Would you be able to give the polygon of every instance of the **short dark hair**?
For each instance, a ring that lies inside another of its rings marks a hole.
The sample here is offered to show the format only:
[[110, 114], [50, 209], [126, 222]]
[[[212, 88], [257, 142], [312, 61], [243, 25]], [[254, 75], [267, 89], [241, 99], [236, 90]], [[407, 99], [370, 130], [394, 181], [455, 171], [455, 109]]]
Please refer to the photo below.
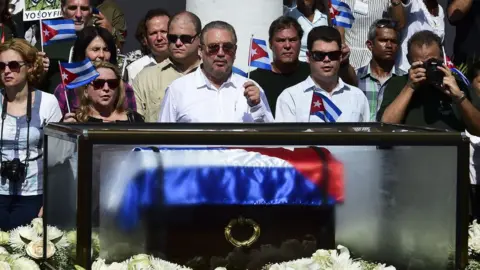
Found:
[[410, 37], [407, 44], [408, 51], [408, 55], [411, 55], [411, 51], [413, 46], [417, 46], [420, 47], [420, 46], [436, 44], [439, 48], [441, 51], [442, 45], [442, 41], [440, 37], [431, 31], [429, 30], [424, 30], [417, 32]]
[[233, 39], [233, 43], [236, 44], [237, 42], [237, 37], [236, 32], [233, 26], [226, 22], [222, 21], [213, 21], [209, 23], [202, 29], [200, 37], [200, 41], [203, 45], [204, 43], [204, 39], [205, 35], [209, 30], [214, 29], [223, 29], [229, 31], [231, 34], [232, 32]]
[[109, 62], [117, 66], [117, 52], [115, 40], [113, 36], [109, 31], [104, 28], [96, 26], [86, 26], [85, 28], [77, 33], [77, 38], [74, 44], [72, 59], [75, 62], [83, 61], [86, 57], [86, 50], [89, 44], [98, 36], [104, 41], [108, 48], [110, 52], [111, 56]]
[[271, 42], [275, 34], [279, 31], [292, 27], [297, 31], [297, 36], [298, 34], [299, 39], [302, 39], [304, 32], [302, 28], [295, 18], [293, 18], [288, 16], [281, 16], [272, 22], [269, 29], [269, 42]]
[[147, 22], [152, 19], [156, 17], [166, 16], [166, 17], [170, 18], [170, 16], [168, 12], [164, 9], [160, 8], [155, 8], [157, 9], [152, 9], [147, 12], [143, 20], [144, 28], [146, 34], [147, 32]]
[[166, 16], [166, 17], [170, 18], [170, 15], [165, 9], [159, 8], [155, 9], [152, 9], [148, 11], [144, 17], [139, 22], [136, 29], [135, 36], [136, 40], [140, 43], [142, 53], [146, 54], [150, 53], [150, 49], [145, 45], [143, 43], [144, 39], [147, 35], [147, 22], [152, 19], [156, 17]]
[[319, 40], [327, 42], [336, 42], [337, 44], [340, 49], [342, 45], [341, 36], [339, 32], [336, 28], [329, 26], [319, 26], [314, 28], [309, 32], [307, 40], [307, 48], [310, 52], [312, 48], [314, 43], [314, 42]]
[[185, 15], [190, 18], [194, 26], [196, 34], [198, 34], [201, 32], [202, 28], [202, 26], [200, 18], [195, 14], [191, 12], [185, 11], [183, 11], [176, 14], [172, 17], [171, 16], [170, 20], [168, 24], [168, 30], [169, 30], [172, 23], [179, 17]]
[[376, 37], [377, 33], [377, 29], [381, 29], [383, 28], [390, 29], [394, 30], [397, 35], [397, 39], [398, 37], [398, 33], [395, 27], [396, 27], [396, 22], [392, 20], [387, 18], [382, 18], [384, 19], [379, 19], [374, 21], [371, 25], [369, 29], [368, 35], [367, 39], [370, 41], [374, 41]]

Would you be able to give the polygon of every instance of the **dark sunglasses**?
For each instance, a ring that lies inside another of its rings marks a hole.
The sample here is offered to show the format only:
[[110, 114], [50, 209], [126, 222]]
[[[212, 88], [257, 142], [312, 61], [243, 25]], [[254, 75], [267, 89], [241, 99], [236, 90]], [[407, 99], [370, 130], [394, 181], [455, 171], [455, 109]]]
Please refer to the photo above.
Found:
[[25, 65], [25, 64], [22, 60], [21, 62], [17, 61], [11, 61], [6, 63], [4, 62], [0, 62], [0, 72], [4, 72], [7, 66], [10, 70], [10, 71], [19, 73], [21, 67]]
[[236, 47], [236, 45], [232, 43], [224, 43], [216, 44], [218, 43], [214, 43], [212, 44], [204, 45], [206, 49], [207, 54], [211, 55], [218, 54], [218, 53], [220, 50], [220, 48], [222, 48], [224, 53], [229, 55], [233, 55], [235, 51]]
[[328, 58], [332, 61], [336, 61], [340, 59], [341, 55], [341, 51], [321, 52], [323, 51], [310, 51], [310, 54], [313, 60], [316, 61], [323, 61], [328, 55]]
[[381, 19], [377, 21], [375, 25], [376, 25], [377, 28], [389, 28], [394, 29], [396, 26], [396, 22], [392, 20], [386, 19]]
[[[73, 11], [77, 10], [77, 9], [79, 6], [75, 5], [70, 5], [72, 6], [67, 6], [67, 9], [71, 11]], [[80, 10], [83, 11], [89, 11], [90, 9], [90, 7], [88, 6], [81, 6], [80, 5]]]
[[109, 80], [101, 79], [97, 79], [93, 81], [91, 83], [95, 90], [96, 89], [103, 89], [105, 85], [106, 82], [108, 86], [111, 90], [115, 89], [119, 86], [120, 82], [118, 79], [107, 79]]
[[181, 35], [167, 34], [167, 39], [169, 43], [176, 43], [180, 38], [180, 41], [184, 44], [189, 44], [193, 43], [194, 39], [198, 36], [197, 35], [191, 36], [193, 35]]

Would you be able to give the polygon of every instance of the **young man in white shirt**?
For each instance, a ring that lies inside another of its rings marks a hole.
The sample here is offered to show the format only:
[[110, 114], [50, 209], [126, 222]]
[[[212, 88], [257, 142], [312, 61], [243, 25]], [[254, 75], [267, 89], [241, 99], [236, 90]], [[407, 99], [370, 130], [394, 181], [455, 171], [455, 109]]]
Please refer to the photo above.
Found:
[[286, 89], [280, 95], [277, 101], [275, 118], [277, 122], [368, 122], [370, 118], [370, 111], [368, 101], [364, 93], [359, 89], [345, 83], [339, 78], [338, 73], [342, 59], [341, 46], [341, 37], [339, 32], [335, 28], [328, 26], [321, 26], [313, 29], [308, 35], [307, 45], [308, 49], [307, 55], [307, 59], [310, 65], [311, 75], [305, 80], [296, 85]]
[[256, 83], [232, 72], [232, 68], [236, 53], [237, 45], [237, 38], [234, 28], [228, 23], [221, 21], [215, 21], [208, 24], [202, 29], [200, 37], [200, 53], [202, 60], [201, 68], [172, 82], [166, 91], [159, 116], [159, 122], [273, 122], [273, 117], [264, 93]]

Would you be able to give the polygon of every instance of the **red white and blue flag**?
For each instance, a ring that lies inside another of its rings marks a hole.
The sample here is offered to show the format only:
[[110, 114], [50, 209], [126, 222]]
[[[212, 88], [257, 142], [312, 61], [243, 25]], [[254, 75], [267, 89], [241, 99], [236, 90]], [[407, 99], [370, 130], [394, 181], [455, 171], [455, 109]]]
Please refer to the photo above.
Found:
[[66, 63], [60, 63], [60, 73], [62, 78], [62, 82], [65, 86], [65, 88], [69, 89], [73, 89], [89, 83], [96, 79], [100, 75], [96, 70], [91, 61], [88, 58], [82, 62]]
[[314, 122], [311, 116], [315, 116], [324, 122], [329, 123], [335, 123], [342, 113], [342, 111], [335, 105], [333, 101], [326, 96], [318, 92], [313, 92], [310, 114], [310, 122]]
[[47, 20], [41, 21], [41, 33], [44, 47], [53, 43], [58, 42], [75, 40], [77, 37], [76, 32], [74, 26], [74, 21], [70, 19], [64, 19], [60, 20]]
[[465, 84], [465, 85], [470, 86], [470, 82], [464, 74], [459, 70], [456, 67], [453, 63], [448, 56], [444, 56], [446, 57], [446, 63], [447, 67], [451, 70], [451, 72], [457, 75]]
[[252, 38], [251, 40], [250, 51], [249, 62], [249, 66], [255, 67], [268, 70], [271, 70], [271, 63], [268, 52], [267, 44], [265, 40], [258, 39]]
[[110, 181], [104, 183], [106, 190], [111, 190], [111, 197], [104, 200], [102, 208], [111, 213], [116, 215], [120, 226], [127, 230], [139, 226], [141, 209], [154, 206], [217, 205], [296, 205], [308, 206], [333, 205], [344, 201], [344, 166], [327, 149], [320, 147], [302, 147], [290, 149], [282, 148], [228, 148], [211, 147], [183, 148], [137, 147], [130, 154], [125, 155], [120, 168], [125, 168], [115, 172]]
[[349, 5], [339, 0], [331, 0], [329, 1], [330, 9], [330, 17], [334, 26], [337, 26], [345, 28], [352, 28], [355, 19], [354, 18], [353, 13]]

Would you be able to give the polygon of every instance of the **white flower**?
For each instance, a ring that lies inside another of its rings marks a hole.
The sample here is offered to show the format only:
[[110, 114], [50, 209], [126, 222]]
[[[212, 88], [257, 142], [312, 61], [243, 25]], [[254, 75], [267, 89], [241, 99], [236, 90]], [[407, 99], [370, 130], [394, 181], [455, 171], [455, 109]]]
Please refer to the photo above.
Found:
[[12, 270], [40, 270], [39, 266], [34, 261], [27, 258], [22, 257], [13, 261], [12, 266]]
[[151, 257], [150, 258], [150, 263], [154, 270], [190, 270], [190, 268], [185, 267], [169, 262], [157, 258]]
[[9, 243], [10, 234], [6, 232], [0, 231], [0, 245], [5, 245]]
[[10, 265], [6, 262], [0, 261], [0, 270], [11, 270], [11, 269]]
[[477, 220], [474, 220], [472, 224], [473, 225], [470, 225], [468, 233], [469, 235], [469, 239], [468, 244], [470, 254], [471, 253], [480, 253], [480, 226], [477, 222]]
[[5, 248], [0, 246], [0, 254], [3, 254], [8, 255], [9, 253]]
[[42, 235], [43, 233], [43, 219], [41, 218], [34, 218], [31, 223], [32, 228], [33, 228], [38, 235]]
[[[43, 258], [43, 239], [36, 239], [28, 244], [26, 248], [26, 252], [28, 256], [35, 259], [39, 259]], [[55, 246], [52, 242], [48, 241], [47, 244], [47, 250], [46, 257], [47, 259], [51, 257], [55, 254], [56, 250]]]
[[75, 246], [76, 246], [77, 238], [76, 240], [77, 235], [76, 231], [71, 231], [69, 232], [65, 235], [65, 237], [66, 239], [70, 245]]
[[227, 270], [227, 268], [223, 267], [219, 267], [215, 268], [215, 270]]
[[29, 226], [21, 226], [11, 231], [9, 241], [12, 248], [18, 251], [23, 251], [24, 248], [27, 243], [38, 238], [37, 234], [33, 228]]
[[324, 269], [320, 267], [320, 265], [315, 262], [310, 258], [305, 258], [301, 259], [290, 261], [283, 263], [279, 263], [271, 265], [268, 269], [271, 270], [322, 270]]
[[107, 266], [106, 267], [105, 260], [99, 258], [99, 259], [96, 260], [92, 265], [92, 270], [105, 270]]
[[128, 270], [146, 270], [151, 269], [150, 259], [148, 255], [144, 254], [140, 254], [132, 257], [128, 262]]
[[128, 270], [128, 265], [125, 263], [112, 263], [112, 264], [105, 268], [105, 269], [110, 270]]
[[379, 264], [372, 270], [396, 270], [396, 268], [392, 266], [386, 266], [386, 264]]

